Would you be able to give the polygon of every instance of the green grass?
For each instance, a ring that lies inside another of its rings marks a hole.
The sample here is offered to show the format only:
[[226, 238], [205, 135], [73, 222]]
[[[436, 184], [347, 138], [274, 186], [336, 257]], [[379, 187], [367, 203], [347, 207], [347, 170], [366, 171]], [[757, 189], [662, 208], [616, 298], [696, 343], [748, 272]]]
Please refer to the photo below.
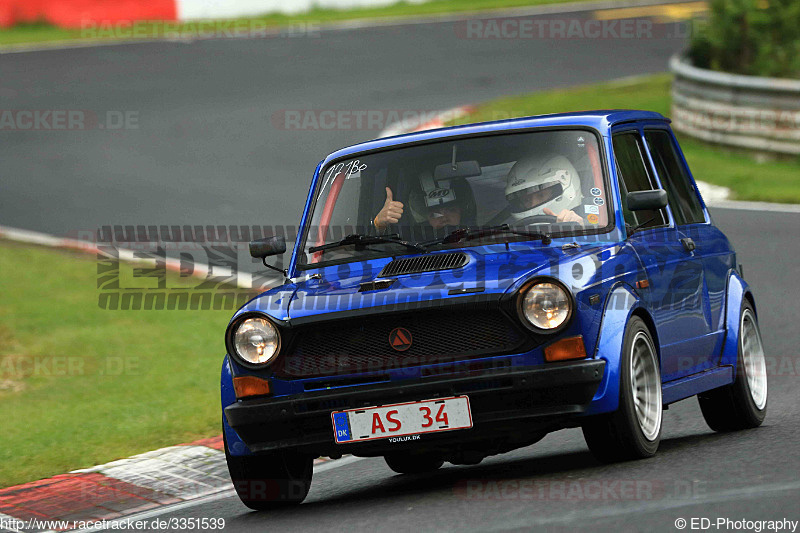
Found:
[[[98, 308], [97, 263], [93, 257], [0, 241], [0, 402], [4, 410], [0, 444], [0, 488], [98, 464], [161, 447], [220, 434], [219, 375], [224, 349], [223, 332], [233, 311], [111, 311]], [[173, 276], [168, 286], [175, 287], [179, 281]]]
[[[656, 111], [670, 116], [670, 92], [671, 76], [667, 74], [656, 75], [565, 89], [550, 90], [525, 95], [502, 98], [479, 106], [473, 113], [455, 120], [452, 125], [503, 119], [519, 116], [597, 109], [640, 109]], [[786, 161], [759, 162], [747, 155], [733, 153], [729, 150], [709, 145], [679, 134], [678, 138], [695, 179], [731, 188], [733, 199], [741, 200], [789, 203], [800, 203], [800, 158]]]
[[[256, 17], [236, 19], [231, 22], [245, 25], [257, 23], [258, 27], [267, 26], [271, 27], [305, 23], [316, 25], [358, 19], [396, 18], [476, 11], [481, 11], [588, 0], [434, 0], [420, 4], [414, 4], [402, 1], [390, 5], [378, 7], [345, 9], [315, 8], [306, 12], [290, 15], [271, 13]], [[122, 35], [111, 35], [100, 26], [95, 33], [83, 31], [79, 29], [71, 30], [59, 28], [42, 22], [38, 23], [21, 24], [7, 29], [0, 30], [0, 47], [34, 43], [42, 43], [69, 40], [123, 40], [133, 38]], [[137, 38], [163, 37], [163, 25], [142, 23], [136, 26], [142, 28], [142, 35]], [[198, 32], [198, 24], [187, 23], [169, 26], [180, 34], [192, 36]], [[307, 29], [312, 32], [315, 26]]]
[[50, 25], [46, 23], [32, 23], [30, 24], [20, 24], [10, 28], [0, 29], [0, 46], [5, 46], [32, 43], [39, 43], [51, 41], [58, 41], [71, 40], [80, 38], [80, 30], [73, 30], [65, 29]]

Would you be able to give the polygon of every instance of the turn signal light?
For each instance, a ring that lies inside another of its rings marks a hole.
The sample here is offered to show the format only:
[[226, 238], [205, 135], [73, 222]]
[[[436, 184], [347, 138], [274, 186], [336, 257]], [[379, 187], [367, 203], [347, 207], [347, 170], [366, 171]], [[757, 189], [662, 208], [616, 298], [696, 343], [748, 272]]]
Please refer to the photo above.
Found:
[[546, 361], [550, 362], [586, 358], [586, 353], [582, 336], [577, 336], [562, 339], [548, 346], [544, 350]]
[[243, 398], [247, 397], [268, 395], [271, 394], [271, 389], [270, 382], [264, 379], [252, 376], [233, 377], [233, 386], [237, 398]]

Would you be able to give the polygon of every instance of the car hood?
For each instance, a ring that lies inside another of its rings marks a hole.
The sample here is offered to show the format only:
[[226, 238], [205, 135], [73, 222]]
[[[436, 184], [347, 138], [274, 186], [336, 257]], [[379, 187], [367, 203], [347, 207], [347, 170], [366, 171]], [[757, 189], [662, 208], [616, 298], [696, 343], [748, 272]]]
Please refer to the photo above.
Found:
[[[532, 247], [530, 243], [512, 243], [507, 250], [504, 245], [500, 252], [495, 247], [473, 248], [461, 250], [469, 256], [469, 263], [462, 268], [393, 277], [394, 281], [389, 287], [363, 291], [362, 284], [373, 281], [384, 264], [388, 263], [389, 259], [379, 260], [364, 271], [330, 267], [320, 271], [321, 279], [310, 279], [297, 283], [292, 298], [281, 298], [281, 314], [293, 322], [313, 321], [326, 315], [346, 313], [350, 316], [373, 313], [377, 311], [405, 310], [431, 306], [433, 302], [460, 303], [456, 300], [498, 301], [504, 294], [513, 291], [533, 275], [545, 275], [558, 278], [574, 290], [579, 290], [590, 281], [589, 276], [576, 276], [576, 263], [581, 264], [580, 272], [596, 271], [599, 264], [613, 256], [615, 245], [583, 246], [576, 248], [548, 247], [542, 246]], [[267, 304], [275, 311], [275, 298], [265, 294]]]

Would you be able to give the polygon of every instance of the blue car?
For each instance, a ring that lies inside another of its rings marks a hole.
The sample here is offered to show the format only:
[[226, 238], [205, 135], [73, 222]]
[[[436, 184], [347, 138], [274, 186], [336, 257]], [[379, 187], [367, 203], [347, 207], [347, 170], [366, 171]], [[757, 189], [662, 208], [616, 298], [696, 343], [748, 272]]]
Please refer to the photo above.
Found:
[[663, 410], [673, 403], [697, 395], [707, 425], [719, 432], [760, 426], [767, 409], [767, 380], [754, 298], [727, 237], [713, 224], [667, 119], [658, 113], [626, 110], [540, 116], [419, 132], [362, 143], [332, 153], [316, 168], [287, 270], [278, 269], [266, 259], [286, 252], [286, 238], [277, 234], [250, 243], [250, 254], [285, 276], [285, 282], [251, 300], [234, 315], [225, 333], [226, 351], [221, 378], [224, 443], [230, 473], [241, 500], [254, 510], [302, 502], [310, 489], [313, 460], [318, 457], [382, 456], [393, 471], [408, 474], [433, 471], [444, 463], [477, 464], [485, 457], [530, 445], [556, 429], [581, 427], [590, 451], [602, 462], [652, 457], [660, 443]]

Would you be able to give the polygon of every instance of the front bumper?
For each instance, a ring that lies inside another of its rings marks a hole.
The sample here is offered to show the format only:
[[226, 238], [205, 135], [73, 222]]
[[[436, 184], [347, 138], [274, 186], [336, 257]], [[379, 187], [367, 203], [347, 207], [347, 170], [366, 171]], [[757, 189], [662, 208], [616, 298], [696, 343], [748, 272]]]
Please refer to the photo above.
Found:
[[605, 360], [584, 360], [531, 367], [516, 367], [441, 377], [441, 376], [305, 393], [291, 396], [237, 401], [223, 409], [228, 423], [253, 453], [274, 450], [289, 449], [314, 455], [378, 455], [403, 448], [403, 443], [390, 443], [385, 439], [359, 443], [336, 444], [334, 440], [330, 412], [341, 410], [444, 397], [464, 395], [469, 396], [473, 419], [473, 429], [422, 435], [413, 445], [432, 447], [500, 439], [524, 433], [535, 434], [568, 426], [570, 419], [586, 410], [602, 379], [605, 365]]

